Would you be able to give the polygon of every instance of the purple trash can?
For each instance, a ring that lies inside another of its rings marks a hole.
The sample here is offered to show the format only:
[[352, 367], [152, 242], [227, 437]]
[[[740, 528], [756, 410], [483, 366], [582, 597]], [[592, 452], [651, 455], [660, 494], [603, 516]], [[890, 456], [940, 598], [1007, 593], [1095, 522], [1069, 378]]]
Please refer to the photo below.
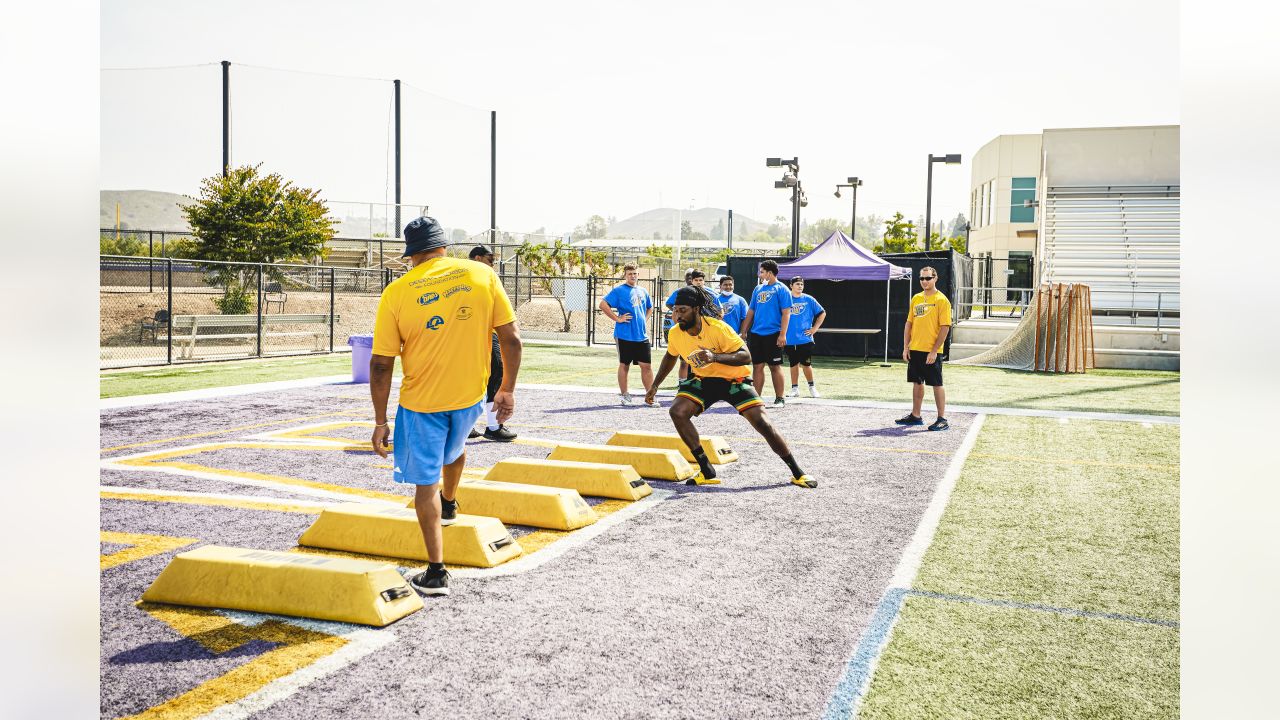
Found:
[[369, 367], [372, 354], [373, 334], [350, 335], [347, 342], [351, 348], [352, 372], [352, 383], [366, 383], [370, 382]]

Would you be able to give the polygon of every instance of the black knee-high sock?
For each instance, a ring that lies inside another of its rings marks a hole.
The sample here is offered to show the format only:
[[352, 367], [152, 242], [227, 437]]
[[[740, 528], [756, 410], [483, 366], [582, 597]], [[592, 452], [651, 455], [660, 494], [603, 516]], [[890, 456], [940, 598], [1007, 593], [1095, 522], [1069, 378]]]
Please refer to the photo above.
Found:
[[709, 479], [716, 477], [716, 473], [709, 460], [703, 448], [699, 447], [698, 449], [693, 451], [694, 457], [698, 464], [703, 476]]
[[798, 478], [804, 475], [803, 472], [795, 461], [792, 455], [787, 455], [785, 456], [780, 456], [782, 460], [786, 463], [793, 474], [793, 477]]

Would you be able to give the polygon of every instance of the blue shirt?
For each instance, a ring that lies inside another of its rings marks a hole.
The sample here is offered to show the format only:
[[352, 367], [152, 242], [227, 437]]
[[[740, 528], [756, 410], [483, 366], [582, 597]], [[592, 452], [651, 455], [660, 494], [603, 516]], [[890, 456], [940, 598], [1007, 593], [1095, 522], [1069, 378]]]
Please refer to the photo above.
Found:
[[796, 345], [814, 343], [813, 335], [805, 335], [804, 331], [812, 327], [817, 316], [825, 311], [819, 302], [810, 295], [802, 293], [800, 297], [791, 296], [791, 312], [786, 341], [787, 345]]
[[647, 313], [653, 306], [652, 300], [646, 290], [640, 286], [635, 287], [622, 283], [611, 290], [603, 300], [619, 315], [630, 313], [632, 317], [628, 322], [620, 322], [615, 324], [614, 334], [616, 339], [631, 341], [647, 341]]
[[747, 311], [747, 303], [745, 299], [735, 293], [726, 297], [722, 292], [716, 299], [720, 305], [723, 320], [735, 333], [739, 332]]
[[788, 308], [792, 302], [790, 292], [782, 283], [775, 281], [774, 283], [758, 285], [753, 291], [749, 307], [753, 314], [753, 322], [748, 332], [755, 335], [767, 335], [777, 333], [781, 330], [781, 315], [783, 308]]

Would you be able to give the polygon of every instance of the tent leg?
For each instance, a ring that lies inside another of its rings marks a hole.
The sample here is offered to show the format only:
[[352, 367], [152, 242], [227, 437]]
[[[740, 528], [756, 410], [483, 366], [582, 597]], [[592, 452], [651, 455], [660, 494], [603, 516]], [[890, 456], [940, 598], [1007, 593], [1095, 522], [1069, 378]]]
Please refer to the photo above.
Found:
[[887, 359], [887, 355], [889, 331], [889, 316], [890, 294], [890, 281], [887, 277], [886, 282], [886, 297], [885, 320], [884, 349], [884, 359], [880, 367], [891, 367]]

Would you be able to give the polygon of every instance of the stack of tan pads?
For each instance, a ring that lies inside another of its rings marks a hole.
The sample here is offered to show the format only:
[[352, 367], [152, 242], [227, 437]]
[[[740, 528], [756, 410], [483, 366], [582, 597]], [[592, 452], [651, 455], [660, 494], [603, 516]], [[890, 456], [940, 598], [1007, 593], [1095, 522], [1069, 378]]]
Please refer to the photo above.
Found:
[[[490, 569], [525, 553], [506, 523], [566, 533], [595, 523], [599, 516], [583, 496], [633, 503], [653, 493], [646, 479], [681, 482], [698, 475], [692, 455], [675, 433], [617, 432], [603, 445], [559, 442], [545, 459], [511, 458], [500, 461], [481, 479], [464, 477], [456, 497], [467, 513], [443, 529], [445, 564]], [[209, 545], [175, 556], [143, 595], [143, 601], [253, 611], [369, 625], [382, 627], [423, 608], [423, 603], [400, 574], [395, 563], [312, 552], [279, 552]], [[407, 507], [366, 503], [337, 504], [325, 508], [299, 539], [299, 546], [425, 563], [428, 557], [411, 501]], [[712, 463], [723, 464], [738, 459], [721, 437], [705, 437], [701, 443]]]

